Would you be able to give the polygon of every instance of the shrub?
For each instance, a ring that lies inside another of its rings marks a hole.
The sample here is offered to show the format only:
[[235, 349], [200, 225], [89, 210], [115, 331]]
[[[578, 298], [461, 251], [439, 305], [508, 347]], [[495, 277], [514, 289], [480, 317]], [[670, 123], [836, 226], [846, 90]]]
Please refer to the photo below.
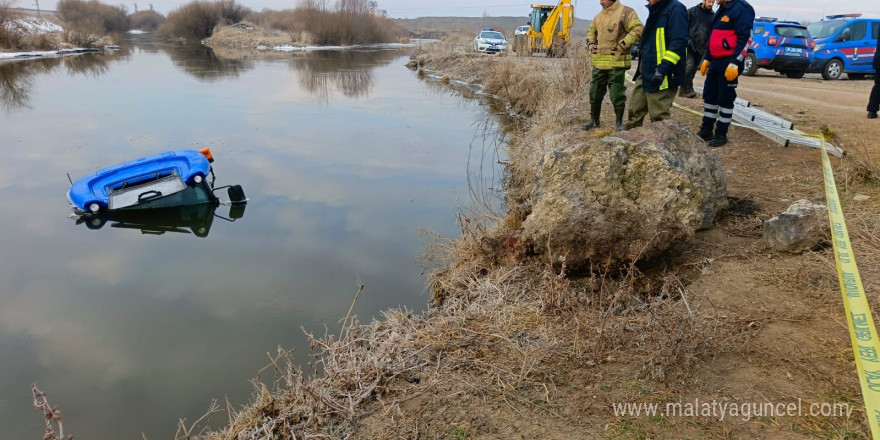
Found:
[[228, 24], [232, 24], [240, 22], [249, 17], [253, 12], [251, 9], [243, 5], [235, 3], [235, 0], [220, 0], [215, 4], [219, 9], [221, 18]]
[[201, 40], [211, 36], [215, 27], [220, 23], [230, 24], [239, 22], [253, 13], [250, 9], [231, 0], [222, 0], [215, 2], [197, 0], [180, 7], [171, 12], [157, 31], [158, 35], [164, 37], [182, 38], [188, 40]]
[[65, 23], [65, 28], [83, 32], [106, 34], [111, 33], [125, 33], [130, 27], [127, 11], [124, 6], [112, 6], [101, 3], [96, 0], [59, 0], [56, 7], [59, 16]]
[[160, 36], [182, 38], [188, 40], [201, 40], [210, 36], [215, 26], [220, 23], [221, 18], [219, 9], [212, 3], [201, 1], [194, 1], [178, 8], [171, 12], [163, 23], [159, 28], [157, 32]]
[[104, 37], [99, 33], [82, 30], [72, 29], [64, 31], [64, 40], [76, 47], [85, 48], [98, 48], [104, 46]]
[[165, 21], [165, 17], [157, 12], [150, 10], [135, 12], [134, 14], [129, 15], [130, 25], [132, 29], [138, 29], [146, 31], [154, 31], [158, 29], [161, 24]]
[[10, 25], [14, 20], [18, 18], [17, 14], [11, 10], [9, 1], [0, 1], [0, 48], [13, 49], [21, 49], [23, 34], [16, 28]]
[[253, 15], [254, 22], [261, 26], [280, 30], [295, 34], [306, 32], [312, 36], [312, 41], [316, 44], [328, 45], [396, 42], [409, 34], [405, 29], [388, 19], [372, 15], [367, 12], [366, 2], [359, 0], [342, 0], [335, 11], [327, 10], [325, 5], [317, 0], [303, 0], [298, 3], [297, 9], [277, 11], [265, 10]]
[[260, 12], [256, 12], [251, 15], [251, 20], [257, 25], [264, 28], [279, 30], [293, 33], [303, 31], [304, 26], [297, 10], [289, 9], [277, 11], [273, 10], [264, 10]]

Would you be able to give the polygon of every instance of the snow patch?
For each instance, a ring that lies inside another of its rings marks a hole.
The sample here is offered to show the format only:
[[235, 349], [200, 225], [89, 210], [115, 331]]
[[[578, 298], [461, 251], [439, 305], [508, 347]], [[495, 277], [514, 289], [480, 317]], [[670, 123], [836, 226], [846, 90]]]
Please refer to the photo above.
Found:
[[7, 29], [14, 30], [18, 30], [22, 32], [33, 34], [41, 34], [59, 32], [63, 32], [64, 28], [56, 24], [40, 18], [32, 17], [24, 17], [11, 21], [6, 25]]

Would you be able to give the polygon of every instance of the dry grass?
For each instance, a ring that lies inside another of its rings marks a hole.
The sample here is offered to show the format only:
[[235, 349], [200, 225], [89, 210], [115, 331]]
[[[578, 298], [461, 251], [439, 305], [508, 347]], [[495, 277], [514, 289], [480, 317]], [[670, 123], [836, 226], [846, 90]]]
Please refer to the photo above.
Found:
[[[343, 321], [339, 335], [327, 333], [320, 338], [307, 333], [314, 355], [313, 374], [307, 375], [291, 358], [292, 352], [281, 349], [268, 367], [277, 378], [272, 390], [263, 383], [255, 382], [258, 396], [251, 406], [231, 415], [229, 426], [222, 431], [205, 434], [202, 439], [252, 439], [349, 438], [356, 421], [365, 415], [367, 403], [379, 398], [392, 391], [399, 378], [405, 384], [407, 375], [426, 366], [422, 355], [424, 348], [418, 349], [416, 341], [421, 319], [404, 310], [393, 310], [385, 313], [382, 322], [375, 321], [368, 325], [362, 325], [349, 313]], [[189, 439], [194, 428], [178, 431]]]
[[212, 47], [255, 48], [259, 46], [263, 46], [272, 47], [282, 45], [299, 44], [303, 43], [286, 32], [258, 27], [246, 21], [230, 26], [216, 27], [211, 37], [205, 40], [205, 44]]

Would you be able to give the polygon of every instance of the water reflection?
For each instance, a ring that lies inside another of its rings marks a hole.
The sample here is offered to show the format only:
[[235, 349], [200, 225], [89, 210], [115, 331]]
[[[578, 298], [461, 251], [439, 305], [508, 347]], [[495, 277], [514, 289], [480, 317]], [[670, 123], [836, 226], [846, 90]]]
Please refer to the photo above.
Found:
[[324, 51], [308, 53], [306, 57], [290, 60], [290, 67], [299, 73], [299, 84], [306, 91], [312, 94], [324, 102], [328, 102], [331, 90], [338, 90], [345, 96], [351, 98], [364, 98], [368, 96], [373, 85], [372, 68], [386, 65], [400, 56], [400, 52], [395, 50], [375, 51], [363, 51], [348, 50], [344, 51]]
[[218, 56], [211, 47], [190, 45], [171, 45], [169, 46], [160, 46], [163, 51], [167, 52], [174, 65], [193, 77], [206, 82], [212, 82], [227, 78], [236, 78], [245, 72], [254, 69], [255, 63], [254, 59], [240, 58], [230, 58]]
[[45, 58], [0, 62], [0, 100], [7, 114], [22, 109], [30, 108], [30, 101], [35, 84], [34, 77], [48, 73], [62, 67], [69, 75], [74, 76], [80, 75], [96, 77], [107, 72], [111, 63], [129, 59], [130, 53], [126, 48], [118, 51], [103, 53], [89, 53], [78, 55], [71, 55], [55, 58]]
[[84, 224], [90, 230], [97, 230], [107, 225], [112, 228], [138, 230], [144, 235], [163, 235], [167, 233], [192, 234], [198, 237], [207, 237], [215, 218], [231, 222], [241, 219], [244, 215], [246, 204], [230, 206], [225, 216], [217, 213], [218, 205], [207, 203], [205, 204], [163, 209], [118, 211], [105, 212], [97, 215], [84, 216], [77, 219], [76, 225]]

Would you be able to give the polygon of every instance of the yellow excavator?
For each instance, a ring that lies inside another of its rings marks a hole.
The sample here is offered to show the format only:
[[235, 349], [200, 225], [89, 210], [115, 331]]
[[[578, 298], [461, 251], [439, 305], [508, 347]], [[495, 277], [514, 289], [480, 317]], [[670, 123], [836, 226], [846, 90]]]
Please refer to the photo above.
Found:
[[570, 32], [574, 19], [574, 8], [570, 0], [560, 0], [557, 5], [545, 5], [533, 4], [531, 13], [529, 15], [529, 30], [524, 36], [526, 40], [524, 44], [518, 44], [517, 47], [526, 49], [518, 51], [525, 55], [537, 52], [544, 53], [549, 57], [564, 57], [570, 41]]

